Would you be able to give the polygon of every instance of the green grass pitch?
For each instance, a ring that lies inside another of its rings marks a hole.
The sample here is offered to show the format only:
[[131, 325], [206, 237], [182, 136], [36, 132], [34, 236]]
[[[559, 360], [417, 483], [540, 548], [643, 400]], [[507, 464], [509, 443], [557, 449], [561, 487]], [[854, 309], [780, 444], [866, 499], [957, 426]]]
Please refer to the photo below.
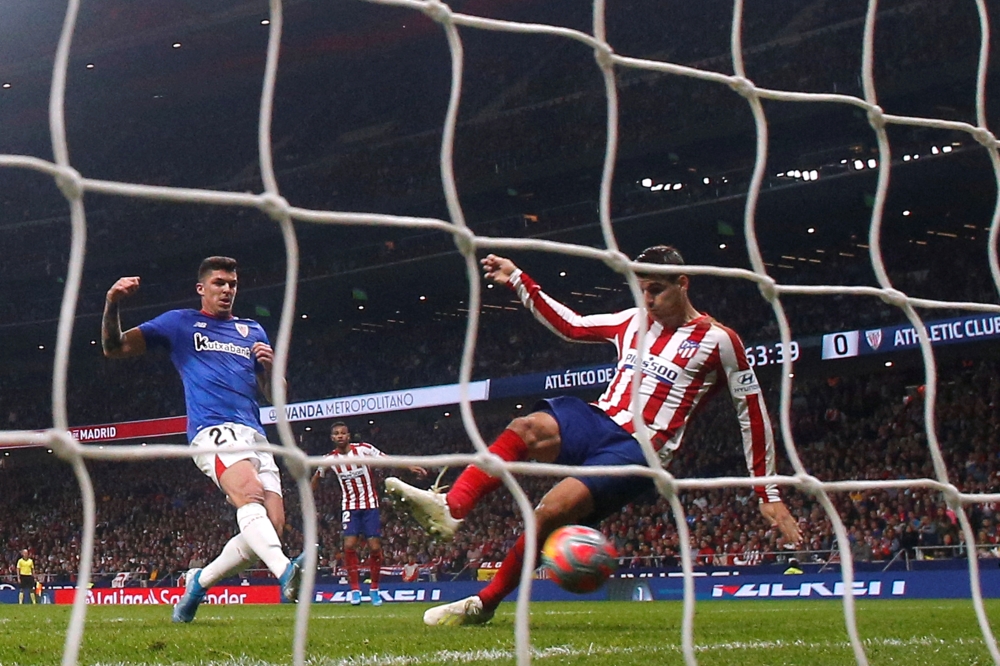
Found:
[[[260, 666], [290, 664], [294, 611], [292, 606], [203, 606], [192, 625], [172, 625], [168, 606], [97, 606], [89, 608], [80, 663], [91, 665], [147, 665]], [[312, 609], [307, 663], [317, 666], [417, 666], [440, 664], [514, 664], [514, 604], [504, 604], [489, 626], [425, 628], [420, 619], [427, 604], [386, 604], [380, 608], [319, 605]], [[833, 601], [698, 602], [695, 635], [699, 664], [743, 666], [792, 664], [837, 665], [854, 663], [844, 627], [841, 603]], [[680, 647], [681, 604], [675, 602], [574, 602], [532, 604], [532, 642], [537, 664], [604, 664], [617, 666], [683, 663]], [[971, 602], [947, 600], [858, 600], [858, 626], [872, 664], [992, 664], [980, 634]], [[69, 606], [22, 606], [0, 605], [0, 662], [2, 666], [60, 664]], [[987, 610], [995, 624], [1000, 615], [1000, 601], [987, 601]]]

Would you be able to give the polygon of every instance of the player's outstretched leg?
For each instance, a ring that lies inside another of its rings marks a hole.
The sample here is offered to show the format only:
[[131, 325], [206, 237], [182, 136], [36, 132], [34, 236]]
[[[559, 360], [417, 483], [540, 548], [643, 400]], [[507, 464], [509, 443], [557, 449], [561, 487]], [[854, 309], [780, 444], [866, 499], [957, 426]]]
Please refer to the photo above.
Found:
[[172, 621], [176, 623], [188, 623], [192, 622], [199, 606], [208, 591], [200, 584], [199, 579], [202, 569], [196, 568], [188, 571], [186, 575], [185, 591], [178, 603], [173, 607]]
[[[413, 516], [429, 533], [447, 539], [452, 538], [460, 523], [482, 497], [498, 488], [502, 483], [499, 478], [490, 476], [471, 464], [461, 474], [448, 494], [432, 490], [421, 490], [393, 477], [387, 478], [385, 482], [386, 491], [409, 506]], [[528, 417], [516, 419], [495, 441], [489, 448], [490, 452], [506, 461], [522, 461], [528, 458], [529, 448], [525, 438], [533, 441], [537, 439], [535, 422], [539, 416], [536, 412]]]
[[236, 516], [240, 532], [247, 546], [265, 565], [278, 580], [283, 601], [293, 602], [297, 600], [301, 575], [302, 555], [291, 561], [283, 552], [277, 528], [283, 525], [283, 505], [280, 493], [280, 483], [276, 473], [269, 473], [264, 477], [272, 487], [265, 489], [262, 477], [258, 475], [257, 468], [248, 460], [239, 460], [226, 469], [219, 478], [220, 487], [237, 507]]
[[[525, 554], [526, 538], [522, 533], [507, 554], [493, 579], [475, 596], [456, 602], [432, 608], [425, 612], [424, 621], [427, 625], [447, 625], [480, 624], [489, 621], [502, 600], [518, 587]], [[595, 504], [591, 491], [583, 482], [575, 478], [566, 478], [561, 481], [546, 494], [534, 512], [536, 524], [537, 545], [539, 549], [551, 532], [560, 526], [581, 521], [594, 514]]]
[[407, 506], [415, 520], [430, 534], [450, 540], [462, 522], [454, 518], [447, 503], [445, 494], [435, 490], [423, 490], [410, 485], [395, 477], [386, 478], [385, 485], [386, 491]]
[[523, 533], [506, 556], [495, 576], [479, 594], [459, 601], [431, 608], [424, 615], [424, 623], [430, 626], [440, 625], [449, 626], [468, 624], [481, 624], [489, 621], [502, 600], [518, 587], [525, 548], [525, 538]]

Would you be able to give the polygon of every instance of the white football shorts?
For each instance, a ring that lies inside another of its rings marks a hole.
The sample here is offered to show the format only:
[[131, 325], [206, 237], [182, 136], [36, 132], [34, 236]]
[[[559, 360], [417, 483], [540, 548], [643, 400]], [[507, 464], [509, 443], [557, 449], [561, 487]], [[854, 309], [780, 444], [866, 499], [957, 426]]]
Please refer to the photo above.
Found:
[[244, 451], [232, 452], [226, 451], [235, 447], [268, 444], [267, 439], [255, 429], [245, 425], [228, 422], [217, 425], [204, 427], [191, 442], [191, 446], [207, 451], [193, 457], [197, 467], [219, 487], [219, 477], [227, 469], [238, 461], [247, 460], [254, 464], [265, 491], [282, 494], [279, 470], [271, 453], [258, 451]]

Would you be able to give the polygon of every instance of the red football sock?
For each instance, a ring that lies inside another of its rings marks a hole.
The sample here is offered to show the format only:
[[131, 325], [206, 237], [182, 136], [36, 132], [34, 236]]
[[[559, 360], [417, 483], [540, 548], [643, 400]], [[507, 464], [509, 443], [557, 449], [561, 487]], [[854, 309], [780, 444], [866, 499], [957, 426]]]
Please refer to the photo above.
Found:
[[360, 589], [359, 580], [359, 563], [358, 554], [356, 549], [345, 549], [344, 553], [345, 561], [345, 565], [347, 569], [349, 583], [352, 590], [356, 590]]
[[[474, 466], [470, 465], [464, 470], [448, 493], [446, 499], [453, 517], [457, 519], [463, 519], [482, 497], [498, 488], [502, 483], [500, 479], [489, 475]], [[489, 448], [489, 451], [505, 461], [521, 461], [527, 459], [528, 447], [524, 440], [512, 430], [506, 429]]]
[[380, 570], [382, 565], [382, 550], [374, 550], [370, 552], [369, 559], [371, 582], [370, 589], [375, 590], [379, 589]]
[[496, 608], [503, 599], [517, 588], [519, 584], [525, 549], [525, 538], [523, 533], [517, 540], [513, 548], [509, 551], [492, 581], [478, 594], [485, 609], [490, 610]]

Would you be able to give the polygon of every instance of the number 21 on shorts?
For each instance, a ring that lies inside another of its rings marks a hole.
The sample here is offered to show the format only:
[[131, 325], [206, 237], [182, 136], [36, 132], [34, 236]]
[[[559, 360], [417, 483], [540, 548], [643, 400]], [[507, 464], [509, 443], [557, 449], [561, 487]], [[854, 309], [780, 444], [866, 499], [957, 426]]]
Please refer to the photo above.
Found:
[[218, 426], [216, 427], [212, 427], [209, 431], [209, 435], [213, 444], [218, 447], [237, 442], [237, 436], [235, 430], [229, 426]]

